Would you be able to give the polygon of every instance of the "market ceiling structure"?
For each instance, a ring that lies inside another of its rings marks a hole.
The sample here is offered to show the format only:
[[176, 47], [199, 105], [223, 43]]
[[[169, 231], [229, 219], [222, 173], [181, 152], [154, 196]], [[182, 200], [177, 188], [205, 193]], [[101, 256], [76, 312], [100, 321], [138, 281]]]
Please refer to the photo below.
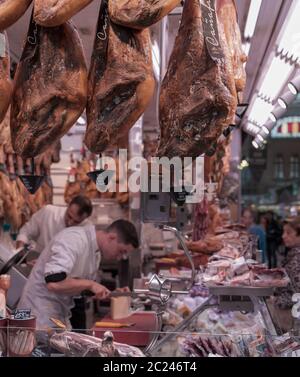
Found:
[[[244, 131], [255, 137], [255, 142], [258, 146], [267, 136], [278, 118], [284, 114], [286, 107], [297, 94], [295, 87], [288, 84], [298, 72], [295, 64], [300, 56], [300, 35], [295, 34], [295, 24], [297, 28], [300, 17], [300, 1], [296, 0], [236, 0], [240, 25], [245, 49], [250, 51], [246, 67], [247, 73], [247, 84], [243, 102], [250, 103], [242, 124]], [[181, 17], [182, 7], [178, 7], [171, 14], [158, 24], [151, 28], [153, 47], [154, 70], [157, 78], [157, 92], [143, 118], [143, 130], [154, 135], [159, 133], [157, 108], [158, 100], [159, 83], [164, 75], [169, 57], [174, 43]], [[84, 47], [87, 60], [89, 65], [101, 0], [94, 0], [90, 5], [74, 16], [73, 20], [80, 34]], [[12, 59], [16, 63], [19, 59], [21, 54], [23, 42], [26, 36], [32, 10], [31, 6], [24, 16], [8, 30], [8, 34]], [[83, 133], [85, 122], [82, 118], [77, 125], [79, 133]], [[295, 83], [300, 87], [300, 80]]]

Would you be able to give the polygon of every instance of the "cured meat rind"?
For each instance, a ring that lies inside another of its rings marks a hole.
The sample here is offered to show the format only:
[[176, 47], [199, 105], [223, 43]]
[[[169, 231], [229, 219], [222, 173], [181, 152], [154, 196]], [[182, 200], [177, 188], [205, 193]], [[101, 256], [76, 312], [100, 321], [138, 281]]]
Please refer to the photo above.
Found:
[[109, 14], [112, 21], [120, 25], [136, 29], [142, 29], [150, 26], [154, 24], [160, 20], [165, 16], [171, 12], [174, 8], [180, 4], [181, 0], [109, 0]]
[[153, 95], [155, 84], [153, 73], [149, 30], [135, 31], [112, 23], [107, 16], [107, 2], [103, 1], [100, 11], [89, 77], [89, 88], [87, 108], [87, 117], [88, 123], [85, 138], [85, 143], [89, 150], [98, 154], [104, 151], [107, 147], [120, 145], [130, 129], [144, 112]]
[[31, 4], [32, 0], [0, 0], [0, 31], [6, 29], [15, 23], [26, 11], [30, 4]]
[[77, 13], [93, 1], [91, 0], [35, 0], [34, 5], [34, 18], [35, 22], [43, 26], [52, 27], [59, 26], [66, 22]]
[[87, 70], [83, 50], [79, 36], [76, 30], [70, 22], [56, 28], [44, 28], [32, 22], [22, 56], [15, 75], [14, 92], [11, 109], [11, 130], [13, 146], [16, 153], [25, 158], [33, 157], [43, 152], [58, 141], [74, 124], [82, 113], [86, 105], [87, 93]]
[[217, 63], [211, 56], [206, 45], [203, 30], [201, 6], [199, 1], [191, 0], [185, 0], [181, 23], [166, 75], [163, 81], [160, 96], [160, 118], [161, 138], [157, 153], [160, 157], [165, 156], [170, 158], [178, 156], [182, 158], [187, 157], [195, 158], [206, 152], [233, 120], [237, 105], [237, 97], [232, 66], [222, 25], [219, 23], [220, 46], [224, 56], [223, 62]]

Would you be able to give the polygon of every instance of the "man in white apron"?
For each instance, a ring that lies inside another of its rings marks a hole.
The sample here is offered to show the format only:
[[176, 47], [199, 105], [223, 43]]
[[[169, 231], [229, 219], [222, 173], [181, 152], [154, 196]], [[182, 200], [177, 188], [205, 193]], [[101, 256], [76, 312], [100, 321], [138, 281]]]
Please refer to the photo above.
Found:
[[90, 225], [82, 227], [70, 227], [60, 232], [42, 252], [29, 277], [18, 305], [18, 309], [31, 309], [31, 314], [36, 316], [38, 329], [46, 329], [54, 326], [49, 318], [54, 318], [60, 320], [70, 328], [70, 319], [74, 296], [78, 296], [83, 291], [91, 291], [97, 299], [103, 299], [109, 296], [109, 290], [95, 281], [101, 256], [109, 260], [117, 260], [127, 255], [139, 246], [138, 235], [133, 224], [125, 220], [117, 220], [104, 231], [96, 230], [95, 226]]
[[31, 218], [20, 230], [17, 240], [17, 249], [33, 241], [35, 242], [35, 250], [40, 253], [50, 242], [56, 234], [67, 227], [81, 225], [87, 225], [87, 219], [92, 213], [92, 205], [90, 200], [86, 197], [80, 195], [73, 198], [67, 208], [51, 205], [47, 205], [35, 213]]
[[[17, 240], [17, 249], [33, 241], [35, 244], [35, 251], [39, 253], [44, 249], [58, 233], [67, 227], [82, 225], [86, 225], [89, 223], [87, 219], [92, 213], [92, 204], [88, 197], [80, 195], [72, 199], [67, 208], [53, 205], [47, 205], [35, 213], [31, 218], [20, 230]], [[72, 322], [74, 327], [82, 329], [85, 328], [85, 300], [82, 296], [75, 299], [75, 306], [73, 310]], [[28, 261], [28, 265], [33, 265], [37, 261], [35, 260]]]

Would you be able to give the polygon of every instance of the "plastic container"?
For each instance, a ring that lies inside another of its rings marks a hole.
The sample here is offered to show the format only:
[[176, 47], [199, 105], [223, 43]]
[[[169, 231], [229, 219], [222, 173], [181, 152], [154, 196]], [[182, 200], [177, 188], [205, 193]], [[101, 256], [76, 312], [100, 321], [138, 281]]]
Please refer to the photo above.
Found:
[[27, 319], [16, 319], [10, 318], [8, 321], [8, 352], [10, 357], [26, 357], [30, 356], [36, 345], [36, 318], [33, 316]]

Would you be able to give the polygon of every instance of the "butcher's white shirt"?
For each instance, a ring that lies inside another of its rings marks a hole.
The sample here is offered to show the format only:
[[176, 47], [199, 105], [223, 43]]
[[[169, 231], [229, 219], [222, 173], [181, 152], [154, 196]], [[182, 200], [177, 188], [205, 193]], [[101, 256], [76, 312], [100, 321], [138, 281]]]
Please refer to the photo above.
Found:
[[48, 319], [52, 317], [60, 320], [70, 327], [69, 319], [71, 316], [71, 310], [74, 305], [72, 296], [50, 292], [47, 288], [45, 277], [48, 275], [65, 272], [69, 278], [76, 278], [92, 280], [96, 280], [101, 258], [97, 243], [95, 226], [89, 225], [82, 227], [73, 227], [67, 228], [60, 232], [43, 251], [33, 269], [25, 286], [20, 300], [18, 304], [18, 309], [31, 309], [31, 313], [37, 317], [37, 329], [46, 329], [55, 325]]
[[[67, 209], [66, 207], [62, 207], [50, 205], [47, 205], [35, 213], [27, 223], [21, 228], [18, 236], [16, 241], [21, 241], [28, 244], [32, 240], [36, 242], [35, 249], [37, 252], [41, 252], [50, 242], [56, 234], [66, 228], [64, 217]], [[89, 224], [86, 220], [80, 225], [87, 225]]]

